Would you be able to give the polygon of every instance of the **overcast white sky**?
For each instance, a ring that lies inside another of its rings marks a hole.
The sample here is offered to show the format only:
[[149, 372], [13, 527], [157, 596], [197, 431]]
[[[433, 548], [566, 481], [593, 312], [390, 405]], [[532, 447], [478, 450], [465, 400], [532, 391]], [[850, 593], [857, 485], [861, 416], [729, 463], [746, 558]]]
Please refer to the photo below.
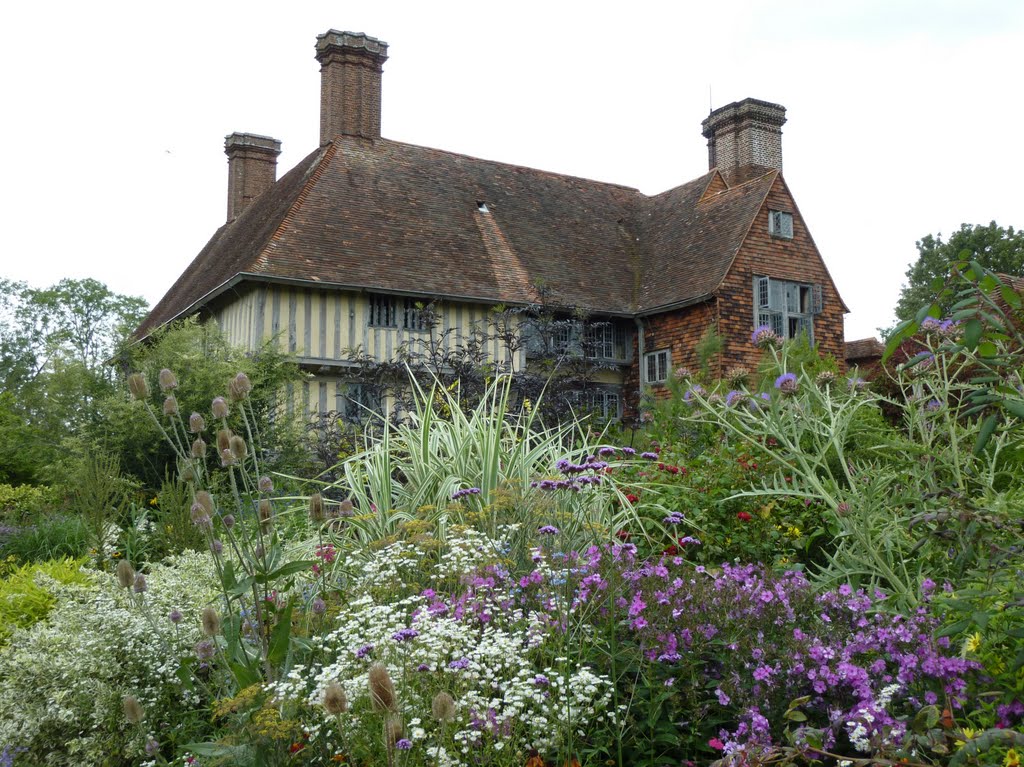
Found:
[[332, 28], [368, 33], [390, 44], [384, 79], [382, 130], [387, 138], [660, 192], [704, 173], [708, 156], [699, 124], [713, 106], [751, 96], [783, 104], [789, 112], [783, 138], [785, 177], [847, 305], [847, 339], [863, 337], [892, 322], [891, 313], [919, 238], [928, 233], [948, 234], [965, 222], [1024, 226], [1024, 101], [1021, 97], [1024, 3], [1014, 0], [873, 0], [869, 1], [781, 0], [581, 2], [294, 2], [54, 2], [8, 3], [0, 14], [0, 136], [5, 157], [0, 199], [5, 231], [0, 246], [0, 275], [44, 287], [66, 276], [98, 278], [114, 290], [157, 301], [225, 218], [227, 169], [222, 137], [238, 129], [282, 139], [279, 176], [318, 144], [319, 76], [313, 48], [316, 35]]

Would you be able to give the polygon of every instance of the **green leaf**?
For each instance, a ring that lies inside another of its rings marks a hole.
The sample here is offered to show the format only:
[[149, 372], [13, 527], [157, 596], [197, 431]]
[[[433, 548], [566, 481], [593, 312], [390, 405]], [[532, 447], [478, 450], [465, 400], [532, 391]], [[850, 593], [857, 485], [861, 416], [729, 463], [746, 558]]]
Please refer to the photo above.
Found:
[[989, 613], [982, 611], [977, 611], [972, 614], [972, 618], [975, 624], [982, 630], [986, 630], [989, 620]]
[[998, 347], [991, 341], [983, 341], [978, 345], [977, 354], [982, 357], [995, 357], [998, 353]]
[[993, 413], [986, 418], [982, 424], [973, 452], [976, 457], [982, 454], [994, 431], [998, 423], [998, 413]]
[[1000, 290], [1003, 301], [1013, 309], [1020, 309], [1022, 306], [1022, 300], [1020, 294], [1015, 291], [1011, 286], [1003, 285]]
[[235, 680], [238, 689], [240, 690], [258, 683], [262, 681], [260, 674], [254, 669], [242, 663], [235, 661], [229, 661], [228, 665]]
[[265, 584], [281, 578], [311, 569], [313, 565], [318, 564], [313, 560], [296, 560], [283, 565], [272, 572], [257, 574], [256, 579], [257, 583]]
[[911, 728], [915, 733], [923, 733], [935, 727], [938, 723], [940, 716], [940, 711], [936, 705], [928, 705], [919, 710], [912, 721]]
[[289, 600], [286, 608], [279, 616], [271, 636], [268, 654], [268, 659], [272, 665], [280, 665], [287, 656], [289, 648], [291, 631], [291, 619], [293, 608], [293, 600]]
[[802, 712], [798, 710], [790, 710], [785, 713], [784, 718], [787, 720], [797, 722], [803, 722], [807, 721], [807, 716]]
[[255, 580], [253, 576], [247, 576], [240, 581], [236, 582], [234, 586], [226, 589], [229, 596], [241, 596], [249, 592]]
[[1024, 667], [1024, 647], [1018, 651], [1012, 664], [1011, 665], [1010, 672], [1013, 673]]
[[945, 626], [936, 632], [936, 637], [943, 637], [956, 635], [968, 629], [972, 624], [972, 620], [967, 618]]
[[976, 317], [967, 321], [964, 332], [964, 346], [972, 351], [976, 348], [984, 330], [983, 324]]
[[1005, 409], [1018, 418], [1024, 420], [1024, 402], [1017, 400], [1004, 400], [1002, 404]]

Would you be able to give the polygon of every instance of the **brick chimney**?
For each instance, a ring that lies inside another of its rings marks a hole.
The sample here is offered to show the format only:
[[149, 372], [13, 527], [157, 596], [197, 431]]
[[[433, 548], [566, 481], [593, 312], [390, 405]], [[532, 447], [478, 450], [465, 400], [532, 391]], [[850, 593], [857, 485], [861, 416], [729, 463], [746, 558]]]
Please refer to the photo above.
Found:
[[727, 105], [715, 110], [702, 122], [702, 135], [708, 139], [709, 169], [718, 168], [730, 185], [744, 182], [774, 169], [782, 170], [781, 126], [786, 122], [784, 106], [750, 98]]
[[321, 65], [321, 96], [320, 141], [322, 147], [338, 135], [356, 136], [373, 140], [381, 137], [381, 90], [382, 68], [387, 58], [387, 43], [363, 34], [331, 30], [317, 37], [316, 58]]
[[227, 221], [231, 221], [241, 214], [249, 204], [272, 186], [276, 180], [277, 158], [281, 151], [281, 141], [272, 138], [255, 134], [235, 132], [225, 137], [225, 152], [228, 156], [229, 170], [227, 212]]

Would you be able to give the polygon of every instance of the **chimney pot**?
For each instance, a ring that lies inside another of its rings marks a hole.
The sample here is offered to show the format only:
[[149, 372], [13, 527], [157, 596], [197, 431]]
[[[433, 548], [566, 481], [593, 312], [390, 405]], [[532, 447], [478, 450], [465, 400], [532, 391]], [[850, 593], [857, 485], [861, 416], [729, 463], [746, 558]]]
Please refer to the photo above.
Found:
[[726, 105], [713, 111], [702, 123], [702, 135], [708, 139], [709, 169], [718, 169], [730, 185], [744, 182], [772, 170], [782, 170], [781, 126], [786, 122], [785, 108], [780, 105], [751, 98]]
[[321, 145], [325, 145], [338, 135], [356, 136], [373, 140], [381, 137], [381, 84], [383, 63], [387, 60], [387, 43], [361, 33], [341, 32], [333, 29], [317, 37], [316, 58], [321, 65], [321, 101], [320, 134]]
[[227, 218], [229, 222], [241, 214], [249, 204], [276, 183], [277, 158], [281, 151], [281, 141], [257, 134], [235, 132], [225, 137], [225, 152], [228, 156], [229, 170]]

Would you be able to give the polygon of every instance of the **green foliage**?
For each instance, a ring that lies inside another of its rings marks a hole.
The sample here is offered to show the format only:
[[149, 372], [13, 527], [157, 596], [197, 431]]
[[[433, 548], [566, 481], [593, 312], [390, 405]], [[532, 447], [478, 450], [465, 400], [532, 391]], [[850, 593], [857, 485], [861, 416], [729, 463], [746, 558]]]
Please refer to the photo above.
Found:
[[87, 584], [90, 578], [81, 570], [85, 560], [66, 558], [62, 560], [52, 560], [25, 565], [14, 570], [0, 581], [0, 647], [6, 645], [15, 629], [25, 629], [45, 619], [56, 602], [56, 598], [47, 584], [47, 579], [63, 584]]
[[89, 535], [87, 527], [80, 517], [58, 514], [40, 519], [33, 524], [15, 529], [9, 534], [0, 539], [0, 558], [13, 557], [16, 562], [20, 564], [70, 557], [78, 558], [89, 554]]
[[695, 352], [702, 375], [710, 377], [715, 363], [724, 348], [724, 342], [716, 327], [713, 323], [708, 325], [695, 347]]
[[[279, 405], [279, 397], [286, 384], [302, 379], [298, 368], [269, 343], [257, 352], [250, 354], [230, 346], [214, 324], [189, 319], [157, 330], [144, 344], [136, 343], [122, 350], [117, 361], [123, 371], [139, 371], [156, 392], [159, 371], [166, 368], [180, 371], [180, 389], [174, 392], [179, 410], [187, 418], [191, 412], [208, 413], [212, 399], [224, 393], [229, 380], [238, 372], [246, 372], [252, 383], [251, 403], [262, 444], [274, 446], [274, 453], [265, 456], [271, 466], [283, 470], [305, 464], [300, 422], [286, 417]], [[122, 471], [153, 491], [160, 488], [167, 473], [177, 469], [174, 452], [153, 420], [138, 418], [122, 381], [118, 389], [97, 402], [100, 418], [96, 428], [88, 431], [69, 449], [84, 452], [100, 447], [118, 458]]]
[[81, 457], [69, 483], [71, 489], [68, 507], [70, 512], [77, 515], [83, 522], [88, 532], [90, 549], [96, 552], [96, 560], [102, 569], [106, 560], [108, 541], [126, 520], [130, 494], [135, 488], [134, 483], [122, 476], [118, 458], [97, 451]]
[[27, 485], [14, 486], [0, 483], [0, 524], [8, 525], [26, 524], [40, 517], [44, 511], [53, 503], [53, 492], [48, 488], [39, 486]]
[[[936, 282], [940, 285], [946, 276], [949, 263], [961, 260], [973, 260], [990, 271], [1014, 275], [1024, 275], [1024, 231], [998, 226], [994, 221], [986, 226], [964, 224], [945, 241], [939, 236], [927, 235], [917, 243], [919, 254], [917, 261], [906, 272], [908, 283], [904, 285], [895, 311], [897, 318], [904, 321], [913, 319], [919, 308], [932, 302], [937, 291]], [[941, 301], [940, 312], [942, 316], [947, 315], [953, 303]]]
[[64, 280], [46, 289], [33, 289], [22, 283], [0, 279], [0, 462], [0, 482], [49, 484], [54, 478], [49, 468], [61, 459], [63, 440], [97, 423], [96, 402], [113, 389], [113, 371], [104, 364], [125, 334], [142, 319], [146, 303], [140, 298], [117, 295], [95, 280]]

